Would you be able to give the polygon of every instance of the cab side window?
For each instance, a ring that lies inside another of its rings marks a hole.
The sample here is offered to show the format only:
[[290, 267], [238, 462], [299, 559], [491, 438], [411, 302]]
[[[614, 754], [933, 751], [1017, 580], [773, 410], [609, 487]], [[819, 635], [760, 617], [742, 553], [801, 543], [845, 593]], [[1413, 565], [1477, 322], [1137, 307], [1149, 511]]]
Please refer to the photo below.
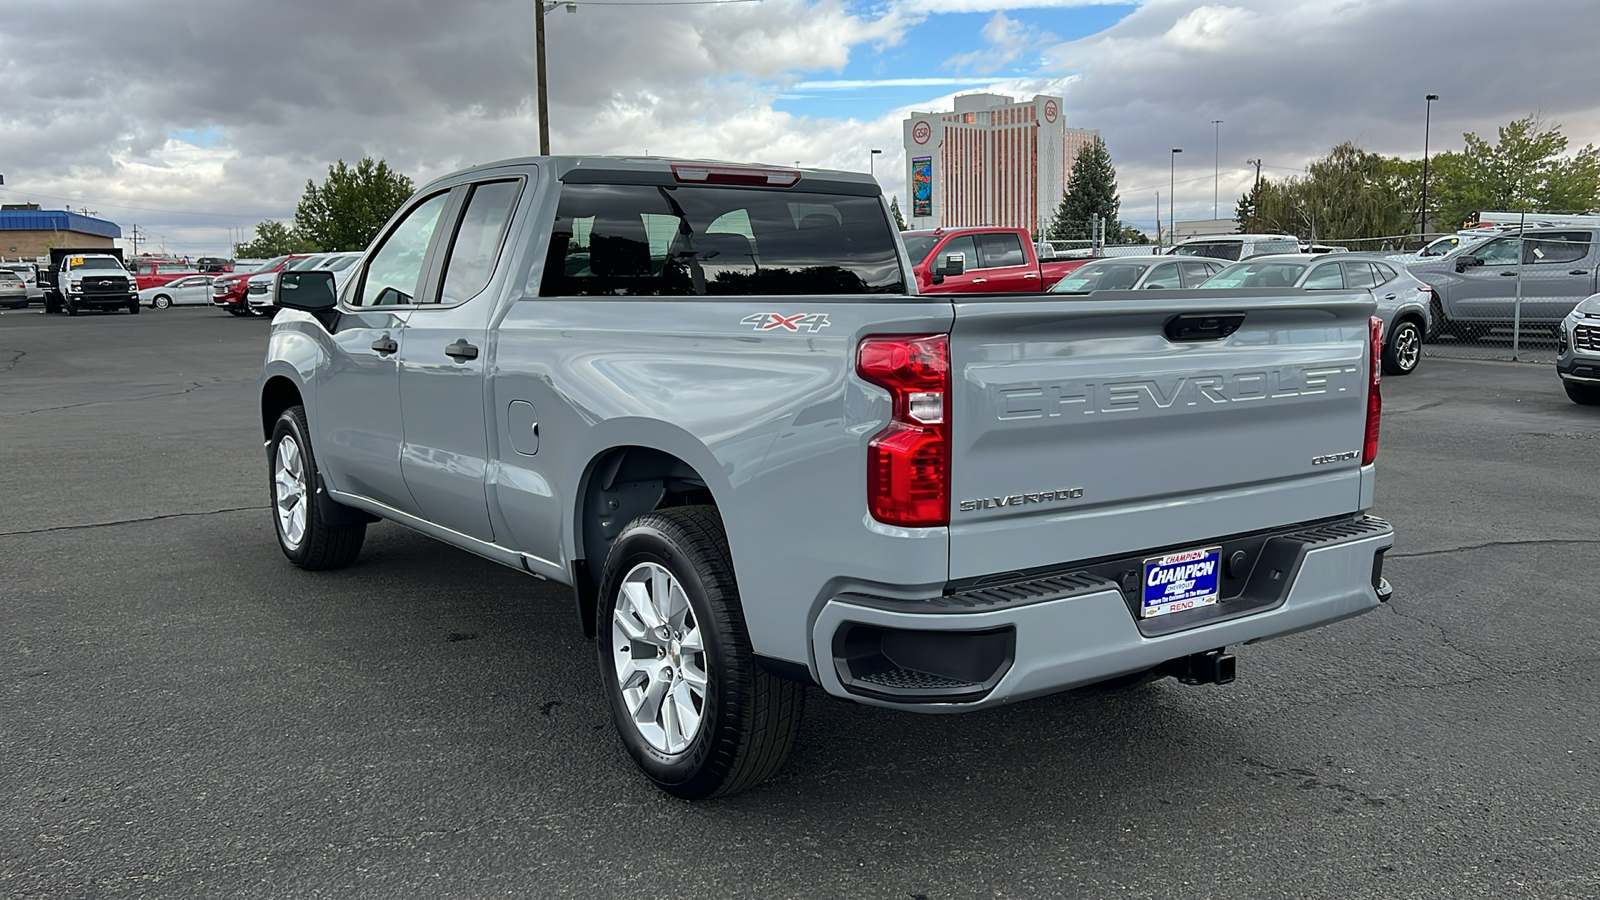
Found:
[[937, 251], [937, 256], [932, 265], [943, 268], [948, 257], [952, 255], [961, 255], [964, 259], [964, 271], [970, 271], [981, 267], [977, 253], [976, 245], [972, 236], [968, 235], [953, 238]]
[[364, 307], [411, 305], [422, 283], [424, 264], [431, 241], [449, 197], [448, 191], [433, 195], [411, 210], [383, 240], [382, 244], [372, 257], [353, 305]]
[[519, 182], [507, 180], [475, 185], [450, 248], [440, 303], [452, 305], [473, 298], [486, 287], [492, 274], [518, 193]]
[[1518, 260], [1519, 238], [1511, 237], [1505, 237], [1492, 240], [1470, 254], [1481, 260], [1485, 266], [1506, 265], [1515, 265]]
[[1565, 232], [1541, 233], [1526, 240], [1524, 262], [1529, 265], [1546, 264], [1563, 264], [1576, 262], [1585, 258], [1589, 251], [1589, 233], [1580, 231]]
[[1026, 265], [1027, 261], [1018, 235], [1007, 233], [977, 235], [982, 268], [994, 268]]

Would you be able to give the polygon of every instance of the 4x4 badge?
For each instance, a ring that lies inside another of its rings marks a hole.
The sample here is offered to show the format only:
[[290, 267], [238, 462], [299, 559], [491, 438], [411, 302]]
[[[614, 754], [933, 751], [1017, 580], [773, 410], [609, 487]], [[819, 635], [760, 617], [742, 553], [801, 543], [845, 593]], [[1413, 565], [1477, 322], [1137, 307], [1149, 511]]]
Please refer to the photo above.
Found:
[[805, 331], [815, 333], [830, 324], [826, 313], [785, 315], [776, 313], [757, 313], [743, 318], [740, 324], [750, 326], [756, 331], [785, 330], [791, 332]]

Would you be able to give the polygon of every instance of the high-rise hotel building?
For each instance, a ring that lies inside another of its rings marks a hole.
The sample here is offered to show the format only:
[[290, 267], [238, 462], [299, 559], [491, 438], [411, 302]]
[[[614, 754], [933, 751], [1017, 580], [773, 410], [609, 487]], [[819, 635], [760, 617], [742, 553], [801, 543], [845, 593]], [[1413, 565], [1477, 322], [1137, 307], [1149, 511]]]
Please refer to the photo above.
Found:
[[982, 226], [1020, 227], [1037, 234], [1048, 224], [1061, 200], [1072, 164], [1080, 151], [1099, 131], [1066, 127], [1062, 97], [1040, 95], [1022, 101], [996, 94], [979, 93], [955, 97], [953, 112], [916, 112], [903, 121], [903, 145], [906, 152], [909, 205], [902, 210], [911, 228]]

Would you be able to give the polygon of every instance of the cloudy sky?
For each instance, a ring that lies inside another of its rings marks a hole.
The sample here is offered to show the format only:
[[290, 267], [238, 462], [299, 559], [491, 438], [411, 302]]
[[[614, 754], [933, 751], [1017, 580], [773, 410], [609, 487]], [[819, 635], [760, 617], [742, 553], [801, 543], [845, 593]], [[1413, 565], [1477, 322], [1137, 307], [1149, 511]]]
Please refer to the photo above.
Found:
[[[1216, 181], [1224, 216], [1253, 173], [1245, 159], [1262, 158], [1266, 175], [1290, 175], [1343, 139], [1389, 155], [1421, 156], [1425, 94], [1434, 93], [1431, 149], [1459, 149], [1463, 131], [1492, 135], [1496, 126], [1533, 112], [1562, 125], [1575, 147], [1600, 141], [1600, 91], [1595, 90], [1594, 61], [1600, 42], [1600, 3], [1595, 0], [1164, 0], [1112, 3], [1072, 0], [743, 0], [713, 3], [577, 0], [575, 13], [556, 8], [548, 20], [552, 149], [559, 153], [658, 154], [865, 170], [873, 148], [884, 191], [905, 197], [900, 122], [911, 110], [944, 110], [958, 93], [1061, 94], [1069, 125], [1101, 130], [1118, 169], [1125, 219], [1151, 229], [1158, 189], [1166, 205], [1170, 148], [1183, 147], [1176, 170], [1178, 218], [1210, 218]], [[135, 223], [169, 252], [216, 253], [263, 218], [289, 218], [307, 178], [321, 179], [332, 161], [374, 154], [420, 182], [469, 164], [537, 152], [532, 0], [0, 0], [0, 200], [90, 209], [128, 229]]]

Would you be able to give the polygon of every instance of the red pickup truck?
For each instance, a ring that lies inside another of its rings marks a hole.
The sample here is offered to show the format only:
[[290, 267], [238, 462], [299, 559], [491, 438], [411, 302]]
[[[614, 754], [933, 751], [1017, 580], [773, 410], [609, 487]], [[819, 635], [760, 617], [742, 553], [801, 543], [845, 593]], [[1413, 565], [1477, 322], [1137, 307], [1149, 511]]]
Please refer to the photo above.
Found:
[[967, 227], [904, 232], [902, 236], [910, 257], [920, 293], [993, 293], [1044, 292], [1074, 269], [1092, 260], [1084, 259], [1040, 261], [1026, 231], [1020, 228]]

